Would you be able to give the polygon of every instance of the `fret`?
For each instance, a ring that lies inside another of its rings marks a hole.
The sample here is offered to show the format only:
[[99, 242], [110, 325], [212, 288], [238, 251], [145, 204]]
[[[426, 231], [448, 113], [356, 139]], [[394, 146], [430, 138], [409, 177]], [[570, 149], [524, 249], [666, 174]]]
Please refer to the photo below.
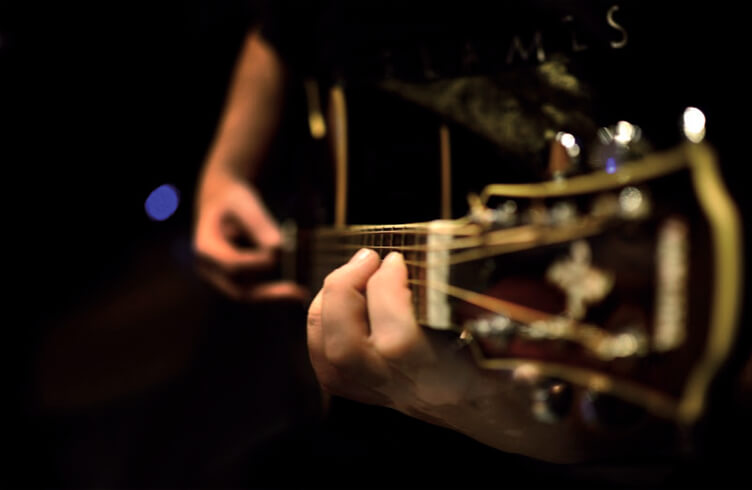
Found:
[[400, 232], [402, 233], [395, 233], [392, 237], [392, 244], [395, 249], [401, 249], [404, 244], [404, 232]]
[[[425, 286], [418, 286], [418, 307], [416, 310], [416, 316], [419, 322], [425, 321], [427, 311], [425, 297], [426, 295], [425, 290]], [[426, 278], [426, 267], [417, 267], [416, 275], [421, 284], [425, 282]], [[421, 263], [426, 263], [426, 254], [425, 250], [417, 250], [415, 254], [416, 258], [415, 260]], [[427, 235], [421, 235], [418, 237], [418, 245], [425, 246], [427, 243]]]
[[386, 248], [386, 252], [390, 252], [394, 250], [393, 245], [393, 235], [391, 232], [393, 228], [394, 227], [389, 227], [384, 235], [384, 245]]
[[[427, 269], [427, 260], [434, 257], [437, 252], [428, 250], [429, 245], [435, 247], [445, 247], [450, 235], [457, 236], [457, 232], [447, 233], [446, 229], [432, 230], [420, 223], [412, 225], [357, 226], [345, 229], [317, 231], [313, 248], [314, 256], [312, 263], [314, 274], [313, 279], [322, 279], [335, 268], [347, 262], [359, 248], [368, 248], [377, 252], [382, 260], [392, 251], [398, 251], [402, 253], [406, 263], [413, 310], [417, 321], [422, 324], [433, 323], [435, 315], [427, 303], [432, 294], [426, 285], [427, 280], [431, 273]], [[439, 234], [445, 234], [447, 239], [432, 237], [432, 231]], [[319, 282], [312, 287], [322, 287]]]
[[[416, 251], [409, 249], [405, 251], [405, 258], [408, 263], [408, 279], [415, 279], [418, 268], [415, 264]], [[412, 293], [413, 312], [417, 317], [419, 301], [419, 293], [417, 285], [413, 284], [410, 284], [410, 288]], [[403, 243], [406, 245], [411, 246], [415, 244], [416, 235], [411, 233], [410, 233], [405, 236], [403, 234]]]

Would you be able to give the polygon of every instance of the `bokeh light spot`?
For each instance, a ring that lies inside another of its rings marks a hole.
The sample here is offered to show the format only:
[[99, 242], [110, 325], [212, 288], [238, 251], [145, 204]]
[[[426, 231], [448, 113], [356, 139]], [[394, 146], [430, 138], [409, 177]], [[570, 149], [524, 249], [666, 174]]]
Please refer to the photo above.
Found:
[[605, 169], [607, 173], [612, 174], [616, 172], [617, 168], [617, 163], [615, 158], [611, 157], [607, 159]]
[[164, 221], [174, 214], [178, 207], [180, 199], [178, 190], [173, 186], [169, 184], [165, 184], [156, 188], [150, 193], [145, 202], [145, 209], [146, 213], [152, 220], [159, 221]]
[[691, 141], [695, 143], [699, 143], [704, 139], [706, 132], [706, 118], [704, 114], [700, 109], [693, 107], [687, 107], [683, 114], [683, 130], [686, 137]]

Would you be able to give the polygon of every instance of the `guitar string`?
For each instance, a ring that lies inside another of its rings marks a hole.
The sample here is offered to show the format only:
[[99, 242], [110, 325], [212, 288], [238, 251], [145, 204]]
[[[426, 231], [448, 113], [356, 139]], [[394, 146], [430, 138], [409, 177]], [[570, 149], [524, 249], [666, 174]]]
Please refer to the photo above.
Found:
[[[369, 235], [363, 243], [353, 244], [328, 244], [324, 246], [319, 245], [318, 249], [319, 253], [326, 252], [338, 258], [342, 256], [349, 257], [349, 253], [341, 253], [345, 251], [353, 251], [364, 247], [374, 249], [382, 253], [386, 251], [403, 251], [407, 253], [442, 251], [455, 251], [448, 259], [436, 259], [413, 262], [415, 266], [426, 267], [444, 265], [453, 265], [501, 254], [524, 250], [534, 246], [538, 247], [568, 241], [597, 233], [603, 230], [605, 221], [599, 219], [584, 221], [574, 230], [569, 229], [561, 230], [547, 230], [544, 236], [534, 227], [510, 230], [498, 230], [484, 237], [464, 237], [445, 244], [433, 245], [382, 245], [376, 244], [377, 238], [384, 238], [379, 235]], [[482, 245], [483, 249], [478, 249], [478, 245]]]
[[[495, 313], [503, 314], [516, 321], [527, 323], [531, 323], [535, 321], [549, 320], [556, 316], [529, 307], [483, 294], [459, 288], [448, 283], [435, 281], [430, 282], [414, 277], [408, 277], [408, 283], [413, 290], [420, 288], [425, 289], [435, 289], [443, 292], [447, 294]], [[406, 265], [416, 265], [420, 266], [425, 265], [419, 261], [406, 261]], [[418, 304], [422, 304], [420, 295], [416, 299]]]
[[457, 287], [442, 281], [407, 280], [409, 284], [438, 290], [446, 294], [494, 313], [503, 315], [514, 321], [529, 325], [533, 325], [539, 322], [550, 322], [565, 321], [566, 328], [551, 332], [559, 339], [565, 339], [575, 342], [596, 353], [607, 343], [616, 341], [619, 337], [593, 324], [579, 322], [571, 318], [545, 312], [523, 305], [484, 294]]
[[386, 225], [382, 227], [378, 225], [370, 225], [356, 226], [348, 228], [318, 228], [312, 231], [314, 234], [322, 236], [333, 236], [337, 237], [341, 236], [350, 235], [403, 234], [410, 233], [416, 235], [438, 234], [461, 235], [467, 235], [475, 233], [479, 229], [478, 225], [468, 224], [458, 224], [453, 226], [441, 227], [430, 227], [426, 224], [425, 226], [411, 225]]

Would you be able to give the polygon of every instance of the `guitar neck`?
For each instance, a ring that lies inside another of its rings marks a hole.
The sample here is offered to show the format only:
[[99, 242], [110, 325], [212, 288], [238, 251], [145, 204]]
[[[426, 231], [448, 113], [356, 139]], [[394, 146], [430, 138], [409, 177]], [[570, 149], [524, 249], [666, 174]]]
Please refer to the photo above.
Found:
[[602, 170], [556, 182], [488, 185], [472, 203], [469, 215], [461, 220], [394, 225], [345, 226], [310, 230], [297, 234], [297, 271], [307, 276], [290, 276], [318, 291], [326, 275], [366, 246], [384, 257], [393, 250], [405, 256], [416, 319], [422, 326], [461, 332], [480, 368], [511, 369], [530, 364], [542, 375], [557, 378], [643, 406], [654, 414], [691, 424], [702, 415], [709, 384], [730, 352], [736, 335], [740, 280], [741, 243], [739, 219], [723, 186], [713, 151], [702, 145], [685, 145], [676, 149], [621, 164], [615, 171]]
[[347, 262], [358, 249], [368, 248], [377, 252], [382, 259], [392, 251], [397, 251], [404, 255], [413, 296], [415, 313], [425, 310], [424, 299], [415, 280], [425, 276], [426, 248], [428, 233], [428, 224], [420, 224], [355, 226], [336, 228], [323, 228], [314, 231], [311, 254], [312, 260], [312, 286], [319, 288], [324, 279], [331, 271]]
[[309, 284], [313, 290], [317, 290], [331, 271], [347, 262], [359, 248], [368, 248], [377, 252], [382, 259], [391, 252], [395, 251], [403, 254], [408, 271], [409, 286], [412, 292], [414, 310], [418, 323], [435, 325], [439, 328], [449, 328], [448, 309], [443, 306], [436, 308], [440, 303], [426, 285], [429, 281], [447, 281], [449, 267], [448, 262], [441, 259], [449, 256], [449, 248], [440, 246], [442, 242], [447, 243], [455, 237], [458, 223], [450, 221], [434, 221], [434, 222], [393, 225], [366, 225], [331, 228], [321, 228], [313, 231], [309, 241], [310, 270], [311, 274]]

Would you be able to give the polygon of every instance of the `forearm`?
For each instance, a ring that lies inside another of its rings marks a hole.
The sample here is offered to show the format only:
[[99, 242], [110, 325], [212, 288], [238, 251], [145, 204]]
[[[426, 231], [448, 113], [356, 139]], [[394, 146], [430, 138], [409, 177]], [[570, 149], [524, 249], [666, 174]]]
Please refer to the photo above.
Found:
[[253, 179], [265, 157], [279, 124], [284, 100], [285, 68], [275, 50], [255, 31], [248, 34], [236, 66], [224, 111], [217, 132], [206, 161], [204, 175], [223, 174], [238, 178]]
[[511, 373], [479, 370], [468, 363], [454, 362], [454, 372], [466, 371], [464, 375], [459, 375], [457, 387], [457, 400], [452, 403], [438, 403], [418, 397], [418, 402], [407, 410], [400, 411], [431, 423], [444, 426], [462, 433], [480, 442], [503, 451], [525, 455], [551, 462], [562, 463], [582, 462], [593, 459], [593, 442], [573, 417], [553, 424], [536, 420], [531, 411], [532, 394], [531, 387], [526, 383], [513, 380]]

